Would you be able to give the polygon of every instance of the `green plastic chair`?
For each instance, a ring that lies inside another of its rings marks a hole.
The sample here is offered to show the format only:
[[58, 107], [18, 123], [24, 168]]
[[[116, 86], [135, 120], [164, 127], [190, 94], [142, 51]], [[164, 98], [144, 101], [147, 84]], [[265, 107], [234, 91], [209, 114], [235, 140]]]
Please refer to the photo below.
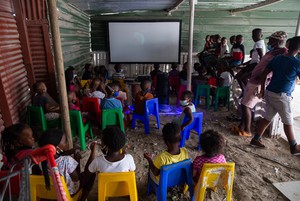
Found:
[[228, 112], [230, 109], [230, 87], [218, 87], [216, 91], [215, 101], [214, 110], [215, 111], [219, 110], [218, 109], [218, 102], [220, 98], [225, 98], [226, 103], [228, 108]]
[[123, 117], [122, 108], [117, 108], [119, 109], [103, 109], [102, 112], [102, 130], [104, 130], [107, 126], [112, 125], [114, 125], [119, 126], [122, 131], [125, 132]]
[[70, 119], [72, 135], [74, 138], [78, 132], [81, 150], [85, 150], [86, 149], [86, 145], [85, 136], [86, 132], [89, 131], [90, 136], [92, 139], [94, 138], [91, 124], [92, 123], [88, 122], [84, 124], [82, 120], [81, 112], [80, 111], [72, 110], [68, 113], [70, 114]]
[[210, 86], [208, 85], [198, 85], [196, 89], [194, 100], [195, 107], [196, 106], [197, 106], [199, 102], [199, 97], [203, 96], [204, 97], [205, 97], [206, 108], [207, 110], [209, 109], [210, 101]]
[[42, 107], [38, 106], [27, 106], [26, 122], [30, 127], [35, 128], [41, 129], [42, 132], [46, 131], [49, 128], [55, 127], [59, 127], [60, 125], [60, 119], [51, 120], [47, 121], [45, 118], [44, 113]]

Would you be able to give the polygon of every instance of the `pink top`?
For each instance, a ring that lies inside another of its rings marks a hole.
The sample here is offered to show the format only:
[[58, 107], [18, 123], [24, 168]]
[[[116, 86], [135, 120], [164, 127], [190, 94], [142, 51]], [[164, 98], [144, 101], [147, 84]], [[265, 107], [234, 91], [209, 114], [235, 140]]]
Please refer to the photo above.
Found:
[[217, 155], [213, 157], [205, 157], [204, 155], [198, 156], [194, 159], [193, 164], [193, 169], [197, 171], [199, 174], [200, 176], [204, 163], [226, 163], [226, 160], [224, 155], [222, 154], [218, 154], [220, 155]]

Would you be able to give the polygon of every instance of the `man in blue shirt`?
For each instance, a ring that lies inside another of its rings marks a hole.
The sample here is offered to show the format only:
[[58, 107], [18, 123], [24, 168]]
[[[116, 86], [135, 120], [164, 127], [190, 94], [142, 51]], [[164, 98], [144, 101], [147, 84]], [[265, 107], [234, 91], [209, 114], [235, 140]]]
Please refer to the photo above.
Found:
[[280, 116], [284, 125], [284, 130], [286, 135], [289, 142], [291, 154], [296, 155], [300, 155], [300, 144], [298, 146], [294, 136], [293, 123], [292, 110], [291, 106], [292, 96], [291, 96], [295, 86], [295, 81], [297, 77], [300, 77], [300, 60], [295, 57], [300, 51], [300, 36], [291, 39], [288, 53], [284, 55], [280, 55], [274, 58], [267, 66], [262, 74], [261, 79], [261, 89], [260, 96], [264, 95], [265, 80], [268, 73], [273, 72], [273, 75], [269, 85], [268, 86], [265, 94], [266, 102], [266, 113], [264, 117], [260, 123], [257, 133], [251, 141], [249, 145], [260, 148], [265, 148], [265, 145], [261, 141], [261, 137], [265, 130], [268, 126], [276, 114], [279, 113]]

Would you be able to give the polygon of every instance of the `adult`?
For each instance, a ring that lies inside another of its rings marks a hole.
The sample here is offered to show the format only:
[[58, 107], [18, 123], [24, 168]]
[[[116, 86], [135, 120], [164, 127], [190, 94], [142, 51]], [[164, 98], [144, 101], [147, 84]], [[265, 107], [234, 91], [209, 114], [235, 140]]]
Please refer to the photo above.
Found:
[[[293, 118], [291, 105], [292, 97], [292, 92], [294, 91], [296, 78], [300, 76], [300, 60], [296, 58], [297, 55], [300, 51], [300, 35], [292, 38], [289, 45], [289, 49], [287, 54], [277, 56], [267, 65], [260, 77], [262, 87], [261, 88], [260, 95], [264, 95], [264, 91], [265, 92], [266, 104], [266, 112], [263, 119], [261, 121], [257, 133], [251, 141], [249, 145], [260, 148], [265, 148], [265, 145], [261, 141], [261, 137], [264, 132], [274, 117], [277, 113], [280, 115], [283, 125], [285, 134], [288, 140], [290, 146], [290, 150], [291, 154], [296, 155], [300, 155], [300, 145], [297, 144], [293, 128]], [[273, 74], [271, 80], [265, 91], [264, 88], [265, 81], [267, 76], [271, 71]]]
[[[233, 127], [232, 130], [241, 136], [251, 136], [251, 122], [252, 116], [251, 111], [255, 106], [255, 105], [262, 100], [257, 96], [257, 91], [260, 91], [260, 82], [259, 77], [264, 70], [267, 65], [275, 56], [283, 54], [287, 52], [287, 50], [284, 46], [284, 42], [287, 36], [285, 32], [281, 31], [277, 31], [267, 38], [269, 39], [268, 44], [270, 51], [262, 57], [261, 61], [257, 64], [253, 70], [250, 78], [245, 88], [244, 95], [241, 102], [242, 116], [241, 121], [238, 127]], [[267, 80], [265, 84], [267, 85], [269, 81], [273, 74], [271, 73], [267, 75]]]

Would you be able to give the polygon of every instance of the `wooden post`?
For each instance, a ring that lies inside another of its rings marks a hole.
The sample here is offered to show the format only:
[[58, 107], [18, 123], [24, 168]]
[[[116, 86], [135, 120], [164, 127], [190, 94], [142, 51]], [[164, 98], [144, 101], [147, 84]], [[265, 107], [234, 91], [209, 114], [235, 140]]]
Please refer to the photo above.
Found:
[[189, 43], [188, 60], [187, 78], [187, 90], [193, 90], [191, 89], [192, 77], [192, 63], [193, 45], [193, 39], [194, 21], [194, 13], [195, 7], [194, 0], [189, 0], [190, 8], [190, 12], [189, 29]]
[[56, 0], [48, 0], [48, 6], [50, 19], [51, 29], [53, 40], [54, 53], [55, 63], [55, 67], [57, 76], [59, 95], [60, 103], [61, 117], [63, 125], [64, 131], [66, 134], [69, 146], [69, 148], [73, 148], [72, 136], [71, 131], [69, 112], [68, 102], [67, 98], [67, 94], [65, 78], [64, 69], [63, 58], [61, 46], [60, 31], [59, 31], [57, 10], [56, 4]]
[[299, 14], [297, 24], [295, 35], [296, 36], [300, 36], [300, 11]]

